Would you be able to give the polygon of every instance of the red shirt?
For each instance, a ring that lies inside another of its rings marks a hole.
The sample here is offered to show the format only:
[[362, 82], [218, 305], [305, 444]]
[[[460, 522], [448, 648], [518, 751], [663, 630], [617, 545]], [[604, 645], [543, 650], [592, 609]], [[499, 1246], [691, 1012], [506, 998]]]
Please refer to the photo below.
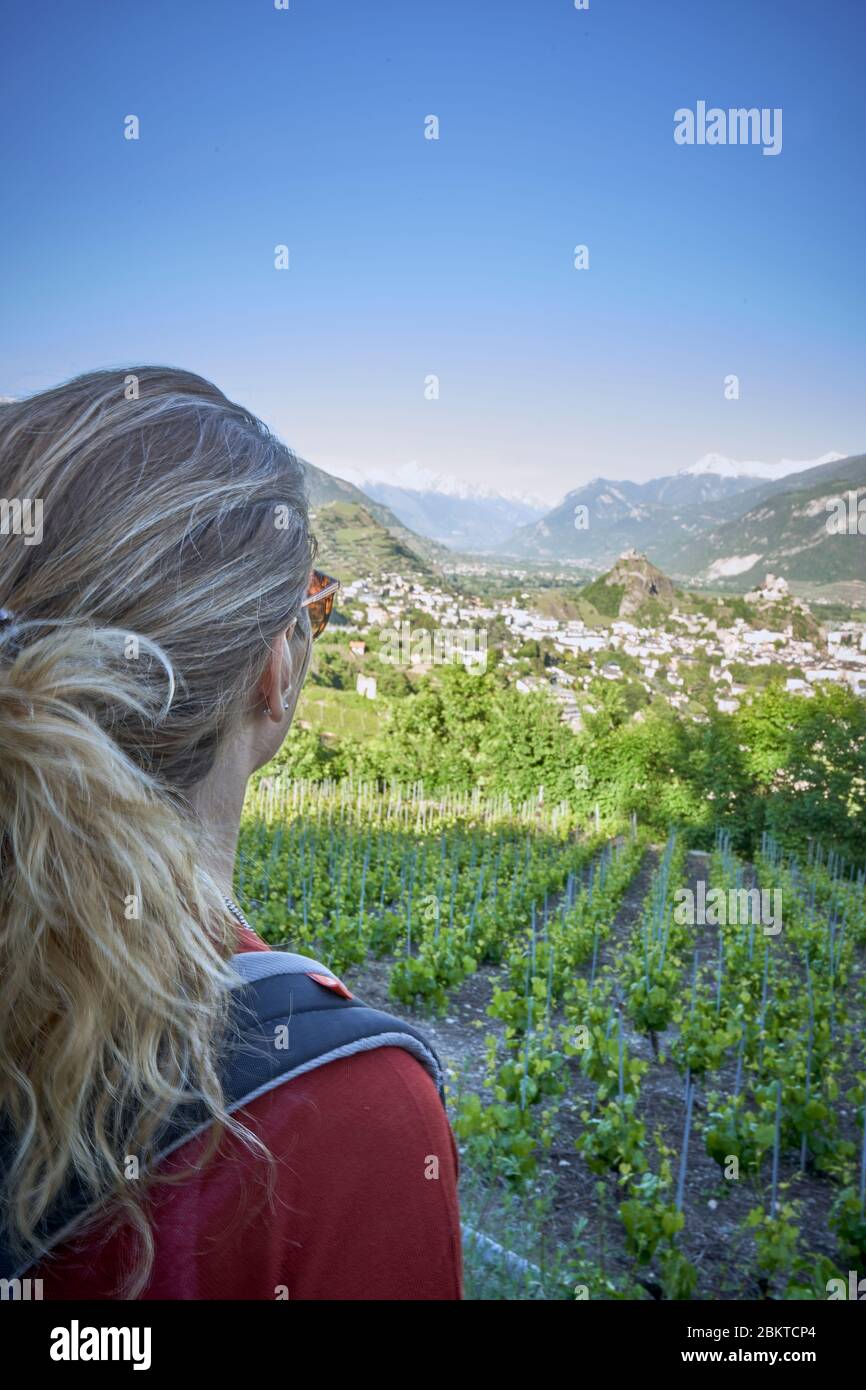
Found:
[[[229, 1134], [208, 1164], [197, 1166], [207, 1138], [192, 1139], [165, 1163], [164, 1172], [193, 1166], [193, 1174], [176, 1187], [156, 1185], [150, 1190], [156, 1260], [144, 1299], [454, 1300], [463, 1297], [456, 1145], [433, 1082], [417, 1060], [400, 1047], [385, 1047], [334, 1061], [271, 1090], [237, 1113], [272, 1154], [272, 1193], [268, 1193], [269, 1164]], [[42, 1279], [45, 1299], [105, 1299], [119, 1296], [128, 1250], [125, 1236], [69, 1241], [28, 1274]], [[259, 938], [243, 930], [239, 950], [269, 949]]]

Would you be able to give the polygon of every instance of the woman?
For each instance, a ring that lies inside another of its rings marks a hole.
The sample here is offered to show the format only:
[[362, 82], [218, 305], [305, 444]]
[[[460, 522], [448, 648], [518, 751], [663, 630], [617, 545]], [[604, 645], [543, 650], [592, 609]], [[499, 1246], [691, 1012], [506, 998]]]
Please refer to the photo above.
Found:
[[[335, 584], [315, 576], [301, 465], [256, 418], [192, 373], [150, 367], [90, 374], [0, 410], [0, 496], [8, 502], [0, 545], [0, 1253], [3, 1273], [42, 1279], [45, 1298], [294, 1299], [453, 1299], [462, 1296], [455, 1151], [437, 1087], [437, 1061], [414, 1029], [359, 1005], [323, 965], [267, 950], [230, 898], [244, 786], [253, 771], [274, 757], [290, 726], [316, 635], [327, 619]], [[42, 505], [42, 539], [11, 524], [27, 500]]]

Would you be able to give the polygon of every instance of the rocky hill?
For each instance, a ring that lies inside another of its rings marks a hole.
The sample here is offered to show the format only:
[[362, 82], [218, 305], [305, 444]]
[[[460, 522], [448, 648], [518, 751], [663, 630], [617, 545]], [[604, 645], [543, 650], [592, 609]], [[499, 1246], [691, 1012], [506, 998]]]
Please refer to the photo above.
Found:
[[643, 555], [630, 548], [620, 556], [610, 570], [581, 591], [580, 597], [585, 604], [590, 604], [601, 617], [611, 619], [639, 619], [671, 608], [677, 599], [674, 586], [669, 578]]

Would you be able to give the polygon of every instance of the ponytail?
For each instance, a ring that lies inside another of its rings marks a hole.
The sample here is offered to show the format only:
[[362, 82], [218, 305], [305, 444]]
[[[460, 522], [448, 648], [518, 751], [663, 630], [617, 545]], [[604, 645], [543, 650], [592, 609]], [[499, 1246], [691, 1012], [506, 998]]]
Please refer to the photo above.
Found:
[[[231, 951], [231, 931], [215, 889], [198, 879], [195, 834], [153, 779], [126, 755], [100, 721], [101, 710], [158, 722], [162, 710], [148, 705], [139, 679], [123, 672], [122, 653], [128, 633], [49, 627], [7, 664], [0, 658], [0, 823], [4, 830], [0, 890], [0, 1102], [18, 1142], [7, 1176], [6, 1219], [25, 1256], [38, 1256], [40, 1225], [72, 1173], [92, 1203], [113, 1196], [138, 1230], [149, 1258], [150, 1235], [127, 1172], [147, 1172], [149, 1151], [161, 1125], [176, 1105], [195, 1096], [220, 1117], [222, 1101], [213, 1059], [230, 976], [224, 962]], [[171, 678], [164, 657], [148, 643], [147, 654]]]

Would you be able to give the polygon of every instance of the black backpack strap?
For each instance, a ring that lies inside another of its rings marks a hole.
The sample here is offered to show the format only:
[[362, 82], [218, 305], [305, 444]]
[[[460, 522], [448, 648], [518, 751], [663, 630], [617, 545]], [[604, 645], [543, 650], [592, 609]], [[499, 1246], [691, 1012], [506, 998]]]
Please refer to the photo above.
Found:
[[[332, 1061], [381, 1047], [398, 1046], [413, 1055], [431, 1076], [444, 1106], [443, 1074], [439, 1059], [421, 1032], [401, 1020], [356, 1000], [329, 969], [313, 959], [281, 951], [254, 951], [233, 956], [231, 964], [238, 979], [232, 990], [227, 1033], [221, 1052], [220, 1070], [226, 1108], [231, 1114], [271, 1090]], [[77, 1185], [72, 1184], [50, 1211], [39, 1235], [46, 1251], [71, 1238], [93, 1209]], [[181, 1146], [208, 1129], [213, 1119], [200, 1103], [180, 1106], [169, 1119], [155, 1148], [151, 1168], [156, 1167]], [[19, 1278], [33, 1262], [18, 1260], [0, 1228], [0, 1278]], [[12, 1147], [7, 1138], [0, 1140], [0, 1181]]]
[[242, 981], [234, 993], [235, 1040], [225, 1053], [227, 1066], [223, 1084], [229, 1110], [244, 1104], [275, 1085], [339, 1058], [385, 1046], [398, 1046], [411, 1053], [429, 1073], [444, 1103], [443, 1077], [440, 1061], [422, 1033], [403, 1021], [353, 998], [332, 972], [311, 958], [279, 951], [241, 953], [230, 962]]

